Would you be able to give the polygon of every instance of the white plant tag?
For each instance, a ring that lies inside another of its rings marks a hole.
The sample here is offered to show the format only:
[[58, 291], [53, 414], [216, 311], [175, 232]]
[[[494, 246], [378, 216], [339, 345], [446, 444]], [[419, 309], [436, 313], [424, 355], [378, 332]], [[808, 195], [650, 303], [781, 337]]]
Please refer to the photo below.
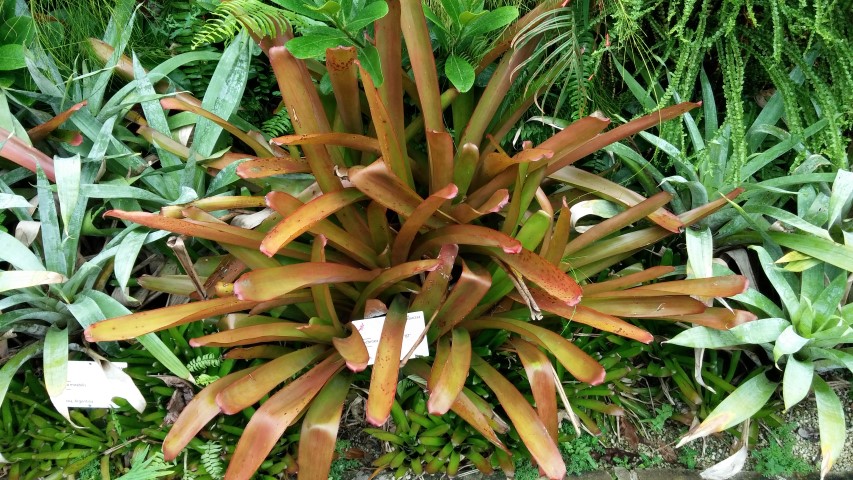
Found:
[[[352, 325], [359, 331], [363, 339], [369, 355], [368, 366], [374, 363], [382, 331], [386, 317], [382, 316], [366, 319], [352, 321]], [[401, 359], [411, 350], [418, 338], [424, 330], [425, 326], [425, 319], [422, 311], [417, 312], [411, 312], [407, 314], [407, 322], [404, 329], [404, 335], [401, 352]], [[412, 357], [421, 357], [430, 355], [425, 335], [414, 351]]]
[[127, 367], [127, 363], [110, 362], [106, 369], [97, 361], [69, 361], [68, 365], [66, 386], [63, 392], [55, 398], [55, 402], [60, 405], [64, 404], [68, 408], [118, 408], [116, 404], [111, 401], [113, 397], [125, 398], [136, 409], [142, 413], [145, 406], [145, 400], [128, 375], [121, 370]]

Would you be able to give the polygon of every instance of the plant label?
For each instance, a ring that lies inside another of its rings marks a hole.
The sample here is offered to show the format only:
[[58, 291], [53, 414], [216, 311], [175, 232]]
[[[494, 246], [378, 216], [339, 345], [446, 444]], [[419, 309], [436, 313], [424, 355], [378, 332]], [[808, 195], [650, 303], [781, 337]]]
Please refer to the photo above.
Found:
[[128, 375], [121, 370], [127, 367], [126, 363], [105, 362], [104, 367], [100, 362], [92, 361], [68, 361], [67, 379], [65, 388], [59, 396], [53, 400], [58, 405], [64, 405], [68, 408], [118, 408], [116, 404], [112, 402], [112, 398], [119, 397], [126, 399], [134, 408], [141, 412], [145, 405], [145, 400]]
[[[372, 365], [374, 362], [386, 317], [383, 316], [366, 319], [352, 321], [353, 327], [357, 329], [362, 337], [369, 355], [368, 365]], [[407, 355], [423, 332], [425, 328], [425, 319], [422, 311], [417, 312], [411, 312], [407, 314], [407, 321], [405, 326], [401, 351], [400, 355], [401, 359]], [[423, 336], [414, 351], [412, 357], [422, 357], [430, 355], [425, 335]]]

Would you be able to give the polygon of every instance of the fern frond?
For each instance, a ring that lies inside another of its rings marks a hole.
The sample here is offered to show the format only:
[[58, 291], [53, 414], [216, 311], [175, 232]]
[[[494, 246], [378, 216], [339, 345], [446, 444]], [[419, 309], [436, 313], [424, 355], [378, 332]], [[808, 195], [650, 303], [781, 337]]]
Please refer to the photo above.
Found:
[[273, 116], [263, 122], [261, 129], [264, 135], [271, 137], [276, 137], [294, 133], [293, 127], [286, 108], [280, 108]]
[[270, 6], [257, 0], [223, 0], [212, 13], [216, 17], [208, 21], [193, 39], [193, 48], [200, 45], [233, 39], [243, 27], [260, 36], [275, 36], [278, 32], [286, 29], [288, 24], [298, 30], [307, 26], [322, 25], [321, 23], [290, 11]]
[[201, 463], [208, 475], [215, 480], [221, 480], [225, 472], [224, 463], [221, 457], [222, 446], [216, 443], [208, 442], [203, 445], [203, 451], [201, 457]]
[[221, 363], [221, 359], [217, 354], [209, 353], [193, 359], [187, 365], [188, 370], [193, 373], [197, 373], [205, 370], [211, 368], [219, 367]]

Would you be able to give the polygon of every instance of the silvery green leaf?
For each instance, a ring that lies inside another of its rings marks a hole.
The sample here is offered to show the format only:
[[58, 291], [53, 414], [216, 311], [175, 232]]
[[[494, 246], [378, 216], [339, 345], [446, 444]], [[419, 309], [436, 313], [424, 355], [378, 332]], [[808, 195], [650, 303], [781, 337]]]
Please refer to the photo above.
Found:
[[805, 361], [801, 362], [793, 356], [789, 356], [785, 368], [782, 387], [785, 410], [789, 409], [797, 404], [807, 396], [811, 388], [814, 371], [814, 364], [810, 361]]
[[782, 332], [776, 340], [773, 350], [774, 358], [776, 362], [784, 355], [789, 355], [800, 351], [805, 345], [809, 343], [809, 339], [804, 338], [797, 334], [793, 326], [789, 326]]
[[838, 396], [824, 380], [816, 376], [813, 384], [816, 396], [818, 417], [822, 458], [821, 469], [821, 480], [825, 477], [843, 452], [846, 438], [846, 426], [844, 408]]

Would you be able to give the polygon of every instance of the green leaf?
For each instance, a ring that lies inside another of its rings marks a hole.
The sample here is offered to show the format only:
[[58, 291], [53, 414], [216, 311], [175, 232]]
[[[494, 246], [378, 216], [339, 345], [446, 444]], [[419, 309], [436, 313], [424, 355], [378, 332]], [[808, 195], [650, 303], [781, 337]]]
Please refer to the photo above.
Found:
[[843, 451], [846, 438], [846, 424], [843, 406], [839, 398], [829, 385], [819, 377], [815, 375], [813, 386], [816, 398], [818, 417], [822, 458], [821, 471], [821, 478], [824, 478], [840, 456]]
[[71, 221], [72, 215], [79, 199], [81, 176], [81, 160], [79, 154], [69, 158], [55, 157], [54, 162], [56, 180], [60, 211], [65, 234], [69, 235], [69, 225]]
[[464, 59], [456, 55], [451, 55], [447, 60], [445, 64], [445, 75], [458, 90], [463, 93], [469, 91], [474, 84], [475, 76], [474, 68]]
[[656, 108], [657, 102], [654, 100], [646, 89], [641, 86], [631, 73], [626, 70], [618, 60], [614, 58], [613, 61], [623, 80], [631, 92], [646, 111], [651, 111]]
[[701, 424], [691, 429], [679, 442], [676, 449], [695, 439], [726, 430], [750, 418], [765, 405], [777, 388], [777, 384], [768, 380], [765, 374], [761, 373], [742, 384], [716, 407]]
[[359, 11], [357, 15], [345, 25], [346, 30], [355, 35], [370, 24], [383, 17], [388, 13], [388, 4], [384, 1], [377, 1], [368, 5]]
[[41, 237], [46, 269], [66, 275], [71, 274], [68, 263], [62, 247], [63, 245], [54, 197], [48, 180], [43, 170], [39, 167], [37, 171], [37, 184], [39, 205], [38, 210], [41, 223]]
[[789, 315], [792, 315], [799, 310], [799, 303], [793, 289], [783, 274], [779, 270], [768, 252], [762, 246], [755, 246], [749, 247], [757, 252], [759, 258], [759, 262], [765, 274], [775, 289]]
[[786, 411], [794, 406], [807, 396], [811, 388], [814, 371], [814, 364], [810, 361], [799, 362], [794, 356], [790, 356], [785, 368], [783, 380], [783, 397]]
[[14, 237], [5, 232], [0, 231], [0, 260], [7, 262], [19, 270], [44, 271], [45, 269], [40, 260], [23, 244]]
[[839, 170], [836, 178], [832, 186], [832, 191], [829, 204], [829, 219], [828, 224], [830, 227], [841, 221], [844, 217], [845, 213], [850, 210], [851, 204], [853, 201], [853, 173], [843, 170]]
[[83, 191], [89, 198], [112, 199], [133, 199], [152, 202], [162, 205], [169, 203], [169, 201], [147, 190], [127, 185], [102, 183], [98, 184], [83, 185]]
[[806, 235], [771, 231], [767, 233], [771, 239], [782, 246], [795, 250], [830, 264], [848, 271], [853, 272], [853, 247], [837, 243], [833, 241]]
[[9, 387], [14, 376], [17, 371], [25, 362], [39, 353], [42, 349], [42, 342], [34, 342], [21, 349], [7, 360], [0, 370], [0, 405], [2, 405]]
[[7, 71], [14, 70], [26, 67], [26, 63], [24, 53], [24, 49], [23, 45], [17, 44], [8, 44], [6, 45], [0, 45], [0, 71]]
[[504, 6], [493, 10], [472, 20], [465, 26], [462, 36], [472, 39], [490, 32], [504, 28], [513, 22], [518, 17], [519, 13], [518, 9], [513, 6]]
[[773, 351], [774, 357], [774, 361], [778, 361], [783, 355], [789, 355], [800, 351], [809, 341], [809, 339], [804, 338], [797, 334], [792, 324], [786, 328], [779, 336], [776, 340]]
[[728, 330], [717, 330], [706, 327], [694, 327], [680, 333], [665, 343], [694, 348], [722, 348], [746, 344], [753, 344], [772, 343], [787, 329], [792, 327], [787, 320], [780, 318], [772, 318], [752, 321], [739, 325]]
[[[241, 32], [237, 37], [225, 50], [216, 68], [203, 98], [201, 108], [226, 120], [235, 114], [242, 98], [247, 83], [252, 44], [246, 32]], [[214, 151], [222, 129], [209, 119], [200, 117], [197, 123], [195, 133], [193, 137], [193, 148], [196, 154], [205, 158], [210, 156]]]
[[133, 230], [128, 233], [119, 245], [115, 258], [114, 272], [122, 292], [126, 287], [140, 251], [145, 242], [148, 232]]
[[381, 86], [384, 81], [380, 61], [378, 49], [372, 45], [369, 45], [365, 48], [359, 48], [357, 54], [358, 60], [362, 67], [368, 72], [376, 87]]
[[44, 349], [43, 353], [44, 365], [44, 379], [47, 392], [56, 410], [60, 413], [70, 422], [69, 413], [66, 405], [57, 403], [57, 399], [66, 388], [68, 364], [68, 329], [59, 329], [54, 326], [48, 329], [47, 333], [44, 340]]
[[326, 34], [310, 34], [295, 38], [287, 42], [286, 46], [288, 50], [295, 57], [299, 59], [307, 59], [325, 57], [326, 49], [346, 45], [351, 45], [351, 42], [340, 32], [334, 35]]
[[314, 11], [331, 17], [338, 13], [341, 9], [341, 5], [337, 2], [331, 0], [318, 7], [315, 7], [310, 5], [306, 5], [306, 7]]

